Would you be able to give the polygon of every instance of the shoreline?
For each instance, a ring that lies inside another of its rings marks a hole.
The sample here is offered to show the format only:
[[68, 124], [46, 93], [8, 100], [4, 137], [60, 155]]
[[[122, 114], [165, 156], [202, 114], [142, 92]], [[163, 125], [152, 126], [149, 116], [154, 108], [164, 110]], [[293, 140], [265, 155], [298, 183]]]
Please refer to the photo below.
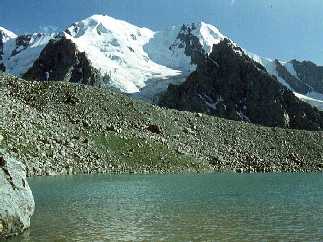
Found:
[[309, 174], [323, 174], [323, 168], [319, 166], [311, 168], [293, 167], [288, 167], [278, 168], [276, 163], [274, 167], [265, 167], [263, 171], [256, 168], [250, 167], [239, 167], [231, 170], [223, 168], [213, 169], [204, 169], [196, 170], [192, 169], [180, 170], [156, 170], [152, 171], [142, 170], [115, 171], [117, 170], [95, 171], [91, 171], [87, 172], [66, 170], [58, 173], [46, 171], [41, 175], [34, 174], [26, 176], [29, 178], [36, 177], [48, 177], [71, 176], [104, 175], [112, 176], [115, 175], [169, 175], [187, 175], [202, 174], [200, 175], [209, 174], [296, 174], [300, 173]]

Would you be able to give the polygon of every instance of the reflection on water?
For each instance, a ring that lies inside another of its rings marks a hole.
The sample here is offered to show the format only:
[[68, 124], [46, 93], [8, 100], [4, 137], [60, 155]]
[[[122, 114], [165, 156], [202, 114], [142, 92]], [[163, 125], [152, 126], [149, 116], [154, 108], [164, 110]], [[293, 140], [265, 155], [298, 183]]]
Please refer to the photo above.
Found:
[[133, 240], [199, 241], [203, 240], [270, 241], [285, 240], [292, 241], [323, 241], [323, 176], [319, 174], [277, 175], [268, 175], [260, 174], [252, 175], [214, 174], [210, 175], [128, 176], [87, 176], [34, 178], [30, 179], [30, 184], [33, 190], [37, 207], [36, 212], [32, 220], [32, 230], [22, 236], [11, 241], [86, 241]]

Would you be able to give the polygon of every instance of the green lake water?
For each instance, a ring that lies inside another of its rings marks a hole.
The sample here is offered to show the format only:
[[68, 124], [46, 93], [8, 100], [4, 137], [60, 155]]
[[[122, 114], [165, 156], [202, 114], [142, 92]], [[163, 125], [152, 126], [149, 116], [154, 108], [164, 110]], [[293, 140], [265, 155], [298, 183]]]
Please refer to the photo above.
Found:
[[259, 174], [247, 175], [225, 174], [210, 174], [208, 175], [175, 175], [129, 176], [125, 175], [107, 176], [44, 177], [29, 179], [35, 198], [36, 212], [32, 219], [32, 226], [30, 231], [10, 241], [111, 241], [119, 240], [130, 241], [286, 241], [323, 241], [323, 174]]

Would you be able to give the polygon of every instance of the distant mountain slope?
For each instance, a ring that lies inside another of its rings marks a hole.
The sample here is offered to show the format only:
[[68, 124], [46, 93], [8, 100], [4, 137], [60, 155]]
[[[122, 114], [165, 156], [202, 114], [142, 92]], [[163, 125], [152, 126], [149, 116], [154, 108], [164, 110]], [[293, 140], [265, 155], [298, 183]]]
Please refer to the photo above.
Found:
[[197, 71], [192, 73], [185, 83], [178, 86], [171, 85], [166, 93], [163, 94], [160, 99], [160, 104], [166, 107], [189, 111], [201, 112], [230, 119], [250, 122], [268, 126], [298, 129], [317, 130], [323, 130], [323, 113], [312, 107], [308, 104], [301, 101], [289, 90], [277, 81], [277, 79], [269, 74], [264, 67], [247, 56], [242, 49], [233, 44], [230, 40], [226, 39], [213, 47], [211, 54], [204, 59], [197, 67]]
[[[216, 27], [202, 22], [179, 26], [173, 26], [161, 31], [155, 32], [149, 29], [141, 27], [104, 15], [94, 15], [88, 18], [75, 23], [70, 26], [62, 33], [43, 34], [39, 33], [17, 36], [9, 31], [0, 29], [0, 33], [6, 33], [0, 42], [0, 69], [12, 74], [34, 80], [45, 80], [44, 76], [49, 75], [49, 80], [61, 80], [93, 85], [112, 87], [122, 92], [129, 93], [151, 102], [157, 102], [160, 94], [165, 91], [170, 84], [181, 84], [196, 68], [197, 64], [211, 52], [213, 44], [217, 44], [226, 37]], [[280, 82], [291, 90], [301, 99], [323, 110], [323, 87], [322, 68], [310, 62], [300, 62], [296, 61], [284, 62], [263, 58], [253, 54], [249, 54], [253, 59], [263, 65], [271, 75], [275, 75]], [[66, 58], [66, 62], [60, 60]]]
[[4, 58], [5, 60], [4, 51], [6, 42], [7, 42], [11, 39], [13, 39], [17, 37], [17, 35], [10, 31], [0, 26], [0, 71], [4, 71], [6, 70], [5, 65], [3, 62]]
[[[165, 90], [170, 83], [175, 83], [183, 81], [196, 67], [196, 59], [201, 55], [207, 54], [210, 50], [213, 43], [218, 42], [224, 37], [215, 27], [203, 23], [187, 26], [173, 27], [161, 32], [154, 32], [146, 28], [141, 28], [120, 20], [115, 19], [108, 16], [96, 15], [76, 23], [67, 28], [64, 33], [55, 38], [63, 41], [75, 43], [75, 47], [71, 48], [80, 53], [84, 52], [87, 59], [93, 69], [97, 71], [101, 76], [96, 83], [88, 80], [79, 80], [80, 83], [91, 83], [96, 85], [113, 87], [123, 92], [130, 93], [142, 93], [147, 96], [152, 97]], [[49, 65], [43, 68], [38, 67], [40, 60], [36, 60], [35, 64], [24, 77], [41, 80], [44, 73], [40, 74], [39, 69], [48, 70], [51, 79], [60, 80], [54, 77], [59, 76], [55, 67], [62, 65], [72, 73], [76, 66], [66, 63], [60, 63], [58, 56], [63, 54], [57, 45], [50, 53], [45, 47], [40, 55], [41, 65]], [[80, 72], [80, 76], [82, 76], [82, 68], [78, 67]], [[50, 44], [57, 43], [57, 40], [52, 40]], [[53, 51], [57, 50], [56, 57]]]
[[272, 75], [276, 76], [280, 83], [288, 88], [295, 93], [294, 94], [302, 100], [307, 102], [323, 111], [323, 67], [308, 61], [301, 62], [294, 60], [287, 62], [282, 62], [278, 60], [272, 60], [247, 52], [250, 57], [264, 66], [268, 72]]

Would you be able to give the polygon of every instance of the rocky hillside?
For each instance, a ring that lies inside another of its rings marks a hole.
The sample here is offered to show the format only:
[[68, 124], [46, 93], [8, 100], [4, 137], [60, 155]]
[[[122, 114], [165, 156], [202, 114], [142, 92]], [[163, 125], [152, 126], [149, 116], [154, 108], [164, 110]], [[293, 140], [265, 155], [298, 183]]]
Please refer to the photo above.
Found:
[[181, 112], [162, 108], [138, 101], [119, 93], [94, 87], [58, 82], [31, 82], [0, 74], [0, 93], [1, 97], [0, 114], [0, 148], [5, 150], [9, 156], [16, 157], [26, 165], [28, 175], [44, 175], [113, 172], [158, 172], [207, 171], [263, 172], [276, 171], [318, 171], [323, 169], [323, 132], [315, 132], [267, 128], [246, 123], [232, 121], [197, 113]]
[[160, 104], [163, 106], [176, 109], [197, 112], [201, 112], [234, 120], [239, 120], [267, 126], [311, 130], [323, 130], [323, 113], [314, 108], [308, 104], [301, 101], [289, 90], [284, 86], [274, 77], [268, 74], [265, 68], [253, 60], [248, 56], [238, 47], [229, 40], [225, 39], [213, 47], [213, 51], [197, 66], [197, 71], [193, 72], [186, 82], [178, 86], [171, 85], [168, 90], [160, 99]]

